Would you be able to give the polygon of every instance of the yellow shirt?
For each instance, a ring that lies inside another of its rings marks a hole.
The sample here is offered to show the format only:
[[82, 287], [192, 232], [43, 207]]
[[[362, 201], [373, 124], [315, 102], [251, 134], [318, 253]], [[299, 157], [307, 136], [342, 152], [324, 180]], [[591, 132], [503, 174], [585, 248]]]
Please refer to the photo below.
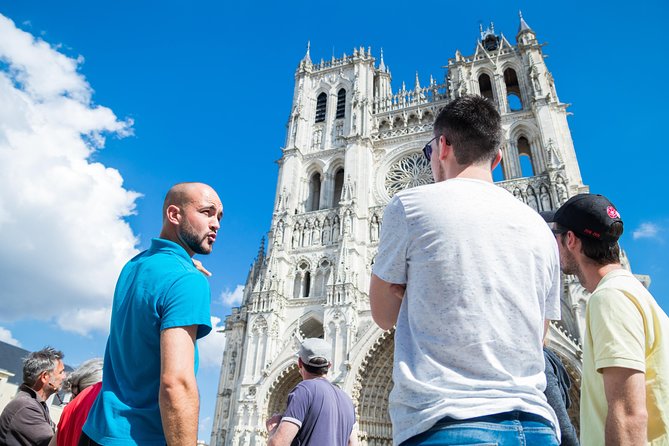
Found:
[[646, 402], [648, 414], [648, 440], [650, 445], [669, 445], [669, 319], [645, 287], [628, 270], [620, 269], [609, 272], [600, 282], [589, 299], [586, 310], [586, 328], [585, 332], [580, 421], [581, 433], [581, 443], [585, 446], [605, 445], [605, 423], [608, 410], [601, 369], [608, 367], [622, 367], [645, 372], [646, 384]]

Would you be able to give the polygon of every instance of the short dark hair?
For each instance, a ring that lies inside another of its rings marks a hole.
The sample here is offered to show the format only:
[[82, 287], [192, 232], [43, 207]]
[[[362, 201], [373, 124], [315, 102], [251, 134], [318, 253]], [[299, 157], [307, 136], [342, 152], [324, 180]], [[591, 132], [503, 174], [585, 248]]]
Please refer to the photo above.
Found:
[[[313, 358], [311, 361], [320, 365], [318, 366], [314, 366], [305, 364], [302, 360], [302, 364], [306, 371], [312, 374], [323, 376], [328, 374], [329, 368], [329, 364], [325, 358]], [[320, 364], [324, 364], [321, 367]]]
[[56, 368], [58, 361], [64, 357], [63, 353], [49, 346], [47, 346], [40, 350], [30, 353], [27, 357], [23, 359], [23, 382], [29, 386], [33, 386], [37, 381], [43, 372], [51, 372]]
[[583, 236], [576, 233], [573, 234], [581, 240], [582, 246], [582, 253], [590, 259], [600, 265], [604, 265], [620, 263], [620, 248], [617, 240], [623, 232], [623, 224], [619, 221], [612, 223], [607, 233], [608, 236], [615, 238], [615, 242], [599, 240], [587, 236]]
[[453, 148], [457, 163], [461, 165], [473, 165], [494, 159], [501, 143], [502, 132], [501, 127], [501, 117], [494, 104], [489, 100], [483, 97], [475, 95], [464, 95], [450, 102], [441, 110], [434, 123], [434, 136], [444, 135]]

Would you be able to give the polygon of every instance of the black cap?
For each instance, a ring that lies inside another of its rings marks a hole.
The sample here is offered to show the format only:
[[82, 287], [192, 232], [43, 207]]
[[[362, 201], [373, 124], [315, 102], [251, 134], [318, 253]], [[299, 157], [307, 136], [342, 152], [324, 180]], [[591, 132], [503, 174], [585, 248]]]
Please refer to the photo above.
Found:
[[602, 241], [616, 242], [621, 234], [610, 234], [610, 227], [616, 222], [623, 223], [619, 213], [613, 204], [604, 196], [597, 194], [579, 194], [572, 197], [555, 211], [541, 212], [542, 217], [549, 223], [553, 223], [551, 229], [556, 233], [562, 233], [570, 230], [579, 235]]

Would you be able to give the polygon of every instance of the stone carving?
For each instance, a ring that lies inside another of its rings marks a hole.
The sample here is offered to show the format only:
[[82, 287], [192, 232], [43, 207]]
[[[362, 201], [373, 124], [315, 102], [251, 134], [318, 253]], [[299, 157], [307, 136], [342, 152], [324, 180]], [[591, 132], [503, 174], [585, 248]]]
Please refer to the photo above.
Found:
[[550, 196], [547, 187], [543, 184], [540, 189], [540, 199], [543, 212], [544, 211], [548, 211], [548, 210], [552, 209]]
[[428, 184], [433, 182], [432, 174], [428, 162], [421, 153], [412, 153], [405, 156], [391, 166], [386, 175], [385, 184], [388, 195], [392, 197], [398, 192], [402, 190], [421, 185]]

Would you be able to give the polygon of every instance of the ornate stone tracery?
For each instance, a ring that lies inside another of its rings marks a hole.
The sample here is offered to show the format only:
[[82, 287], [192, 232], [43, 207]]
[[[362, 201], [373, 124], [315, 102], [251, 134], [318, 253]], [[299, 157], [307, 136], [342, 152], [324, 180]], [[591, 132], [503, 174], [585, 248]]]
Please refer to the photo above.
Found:
[[385, 180], [385, 186], [387, 193], [391, 198], [394, 194], [402, 190], [426, 184], [432, 183], [433, 179], [429, 164], [421, 152], [414, 152], [404, 156], [392, 165], [388, 170]]

